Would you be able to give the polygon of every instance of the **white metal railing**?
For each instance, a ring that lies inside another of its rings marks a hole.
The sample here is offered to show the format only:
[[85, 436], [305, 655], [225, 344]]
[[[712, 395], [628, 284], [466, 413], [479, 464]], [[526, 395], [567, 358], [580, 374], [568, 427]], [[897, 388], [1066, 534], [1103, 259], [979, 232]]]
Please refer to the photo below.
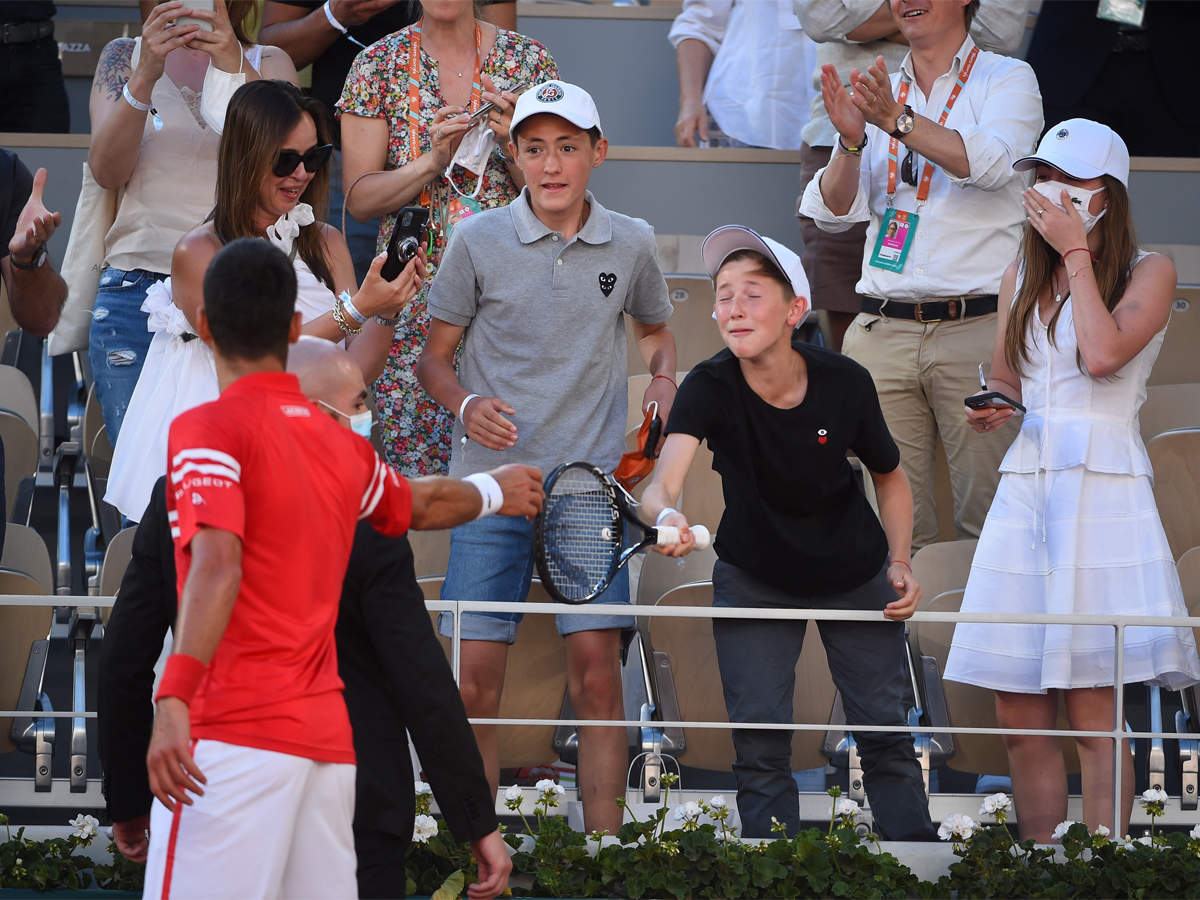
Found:
[[[884, 732], [996, 735], [1017, 734], [1059, 737], [1095, 737], [1113, 740], [1113, 821], [1120, 821], [1122, 786], [1122, 751], [1126, 742], [1135, 739], [1197, 739], [1171, 731], [1125, 731], [1123, 717], [1125, 686], [1123, 681], [1125, 630], [1143, 627], [1200, 627], [1200, 617], [1155, 617], [1151, 616], [981, 613], [917, 611], [908, 622], [1070, 625], [1114, 628], [1114, 718], [1112, 730], [987, 728], [946, 725], [931, 726], [847, 724], [845, 730]], [[481, 611], [530, 614], [597, 615], [645, 618], [687, 618], [880, 622], [880, 611], [858, 610], [662, 606], [617, 604], [501, 603], [494, 602], [425, 600], [428, 611], [450, 612], [453, 620], [451, 663], [456, 681], [460, 676], [461, 614]], [[654, 720], [655, 728], [778, 730], [785, 731], [828, 731], [830, 723], [773, 723]], [[551, 718], [495, 718], [471, 718], [473, 724], [520, 726], [549, 726], [642, 727], [648, 723], [637, 719], [586, 720]], [[109, 596], [0, 595], [0, 606], [58, 606], [111, 608], [116, 598]], [[36, 717], [75, 718], [81, 714], [73, 711], [38, 712]], [[30, 717], [31, 710], [0, 710], [0, 717]], [[89, 711], [83, 717], [95, 718], [97, 713]]]

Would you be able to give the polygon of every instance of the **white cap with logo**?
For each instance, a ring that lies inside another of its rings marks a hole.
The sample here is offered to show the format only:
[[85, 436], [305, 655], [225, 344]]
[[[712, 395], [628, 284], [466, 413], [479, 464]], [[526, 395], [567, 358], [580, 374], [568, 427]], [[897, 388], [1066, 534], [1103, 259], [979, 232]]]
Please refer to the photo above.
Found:
[[1127, 186], [1131, 159], [1123, 139], [1110, 127], [1088, 119], [1074, 118], [1062, 122], [1048, 130], [1039, 143], [1035, 154], [1021, 158], [1013, 163], [1013, 170], [1020, 171], [1031, 169], [1040, 164], [1047, 164], [1076, 179], [1091, 179], [1107, 174]]
[[520, 94], [516, 102], [510, 126], [510, 133], [515, 131], [520, 122], [529, 117], [544, 113], [560, 116], [585, 131], [594, 127], [600, 129], [600, 121], [596, 105], [588, 92], [579, 86], [560, 80], [552, 80], [537, 84]]
[[749, 250], [759, 253], [779, 268], [791, 284], [793, 294], [809, 301], [805, 316], [798, 325], [802, 323], [811, 311], [811, 296], [809, 283], [799, 256], [787, 247], [771, 238], [759, 234], [746, 226], [728, 225], [713, 230], [704, 240], [702, 247], [703, 263], [710, 277], [715, 278], [717, 272], [728, 257], [739, 250]]

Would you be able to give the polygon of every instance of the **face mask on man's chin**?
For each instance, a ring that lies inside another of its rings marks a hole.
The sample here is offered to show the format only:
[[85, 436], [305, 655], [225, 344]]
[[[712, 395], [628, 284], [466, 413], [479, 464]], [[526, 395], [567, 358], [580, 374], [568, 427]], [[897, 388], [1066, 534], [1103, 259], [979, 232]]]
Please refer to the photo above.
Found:
[[1090, 190], [1056, 181], [1044, 181], [1033, 184], [1033, 189], [1057, 206], [1062, 208], [1061, 195], [1063, 191], [1067, 192], [1070, 201], [1083, 221], [1085, 232], [1089, 233], [1097, 222], [1107, 213], [1107, 205], [1098, 213], [1094, 214], [1090, 212], [1091, 197], [1107, 189], [1103, 187]]

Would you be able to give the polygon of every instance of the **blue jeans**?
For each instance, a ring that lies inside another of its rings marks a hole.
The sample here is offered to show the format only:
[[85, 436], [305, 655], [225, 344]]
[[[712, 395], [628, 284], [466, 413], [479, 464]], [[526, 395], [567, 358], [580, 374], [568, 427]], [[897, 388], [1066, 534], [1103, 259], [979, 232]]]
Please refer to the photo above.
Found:
[[[714, 619], [713, 629], [725, 700], [730, 722], [791, 723], [796, 670], [806, 630], [807, 621]], [[875, 623], [824, 621], [817, 623], [834, 682], [840, 690], [848, 724], [904, 725], [911, 692], [906, 668], [903, 623], [885, 620]], [[865, 785], [878, 835], [886, 840], [936, 840], [922, 778], [911, 736], [901, 733], [874, 733], [853, 731], [862, 759]], [[786, 825], [791, 836], [800, 829], [797, 785], [791, 774], [791, 731], [733, 730], [736, 759], [733, 767], [738, 786], [737, 799], [743, 837], [771, 837], [772, 815]], [[714, 607], [809, 607], [880, 610], [896, 596], [883, 571], [862, 586], [844, 594], [814, 598], [787, 593], [758, 581], [739, 568], [718, 560], [713, 571]]]
[[[345, 215], [345, 229], [344, 236], [347, 242], [354, 267], [357, 284], [361, 285], [374, 257], [381, 220], [377, 218], [364, 222], [359, 222], [347, 211]], [[342, 226], [344, 198], [344, 188], [341, 150], [337, 150], [331, 162], [329, 193], [329, 223], [340, 230]], [[365, 183], [354, 189], [361, 191], [369, 188]]]
[[89, 335], [89, 360], [110, 443], [115, 444], [127, 409], [152, 339], [147, 327], [148, 316], [140, 310], [150, 286], [165, 279], [168, 275], [141, 270], [121, 270], [109, 267], [101, 273]]
[[[493, 515], [452, 529], [448, 572], [440, 594], [443, 601], [523, 602], [527, 597], [534, 565], [533, 524], [518, 516]], [[513, 643], [523, 614], [498, 612], [468, 612], [461, 616], [463, 639]], [[632, 629], [634, 624], [632, 617], [599, 615], [569, 615], [555, 617], [560, 636], [583, 631], [617, 628]], [[592, 602], [598, 603], [629, 603], [628, 568], [622, 568], [608, 589]], [[453, 618], [449, 612], [439, 614], [439, 631], [449, 638], [453, 633]]]

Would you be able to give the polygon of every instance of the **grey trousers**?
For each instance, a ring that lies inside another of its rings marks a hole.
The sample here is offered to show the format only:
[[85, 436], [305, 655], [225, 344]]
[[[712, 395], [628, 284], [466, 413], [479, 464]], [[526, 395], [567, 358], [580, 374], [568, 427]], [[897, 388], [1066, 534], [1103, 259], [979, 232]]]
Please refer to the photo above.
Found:
[[[796, 665], [801, 653], [807, 621], [715, 619], [713, 628], [727, 711], [731, 722], [791, 722]], [[903, 624], [882, 619], [879, 623], [825, 621], [817, 623], [835, 685], [840, 690], [848, 724], [902, 725], [912, 696], [904, 659]], [[877, 833], [885, 840], [937, 840], [911, 736], [900, 733], [875, 733], [853, 730], [862, 759], [865, 786]], [[734, 729], [738, 808], [744, 837], [772, 837], [771, 816], [786, 825], [791, 836], [799, 830], [798, 788], [790, 772], [792, 732]], [[714, 607], [807, 607], [880, 610], [896, 596], [883, 571], [860, 587], [840, 595], [812, 598], [784, 592], [760, 582], [735, 566], [718, 560], [714, 570]]]

